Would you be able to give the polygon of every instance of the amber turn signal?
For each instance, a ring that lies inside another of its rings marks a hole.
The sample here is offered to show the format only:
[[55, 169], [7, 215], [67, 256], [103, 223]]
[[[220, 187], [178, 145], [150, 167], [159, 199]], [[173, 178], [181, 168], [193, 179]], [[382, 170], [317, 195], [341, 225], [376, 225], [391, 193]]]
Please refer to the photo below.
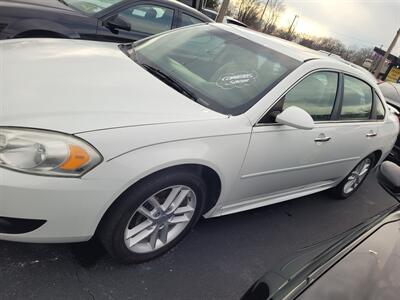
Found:
[[85, 165], [89, 160], [90, 158], [87, 152], [82, 148], [76, 145], [70, 145], [69, 148], [70, 151], [69, 156], [59, 167], [60, 169], [72, 171], [72, 170], [76, 170], [81, 167]]

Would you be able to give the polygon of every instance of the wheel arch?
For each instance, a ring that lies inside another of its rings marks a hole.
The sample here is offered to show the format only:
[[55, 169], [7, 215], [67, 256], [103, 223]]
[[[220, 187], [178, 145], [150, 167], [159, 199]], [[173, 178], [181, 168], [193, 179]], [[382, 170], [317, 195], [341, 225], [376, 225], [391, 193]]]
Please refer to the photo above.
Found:
[[221, 194], [222, 186], [222, 182], [221, 177], [218, 172], [209, 166], [205, 164], [197, 163], [183, 163], [165, 167], [160, 169], [144, 175], [139, 179], [132, 183], [119, 194], [103, 213], [97, 226], [96, 233], [103, 222], [106, 218], [107, 214], [117, 205], [125, 195], [134, 189], [139, 185], [144, 183], [145, 181], [153, 179], [152, 177], [158, 176], [172, 172], [185, 170], [186, 171], [193, 172], [200, 175], [203, 179], [207, 187], [205, 208], [202, 214], [203, 215], [212, 209], [216, 205]]
[[370, 155], [374, 155], [375, 157], [374, 163], [373, 166], [374, 167], [378, 164], [381, 159], [383, 154], [382, 150], [375, 150], [375, 151], [370, 154]]

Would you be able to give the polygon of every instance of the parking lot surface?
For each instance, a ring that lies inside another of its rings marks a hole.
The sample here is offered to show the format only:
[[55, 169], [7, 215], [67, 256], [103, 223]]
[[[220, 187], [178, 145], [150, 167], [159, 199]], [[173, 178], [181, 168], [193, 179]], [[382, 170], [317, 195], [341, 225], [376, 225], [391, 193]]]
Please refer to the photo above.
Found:
[[275, 263], [297, 249], [324, 240], [344, 231], [397, 202], [376, 183], [375, 174], [371, 174], [357, 193], [347, 200], [335, 200], [326, 193], [321, 193], [258, 209], [214, 219], [202, 220], [183, 242], [161, 258], [139, 265], [124, 266], [113, 262], [95, 242], [70, 245], [41, 245], [0, 242], [0, 299], [194, 299], [238, 299], [246, 289]]

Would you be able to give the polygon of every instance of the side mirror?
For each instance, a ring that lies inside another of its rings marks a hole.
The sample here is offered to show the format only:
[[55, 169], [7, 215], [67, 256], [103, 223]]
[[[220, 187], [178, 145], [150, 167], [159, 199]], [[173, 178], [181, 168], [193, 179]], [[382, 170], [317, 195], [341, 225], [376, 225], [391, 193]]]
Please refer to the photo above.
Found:
[[290, 126], [295, 128], [302, 129], [310, 130], [314, 128], [314, 122], [311, 116], [304, 110], [298, 107], [294, 106], [289, 106], [291, 107], [286, 108], [283, 112], [278, 115], [277, 114], [276, 121], [277, 123]]
[[119, 29], [127, 31], [130, 31], [131, 29], [131, 25], [127, 22], [117, 15], [110, 18], [104, 22], [104, 25], [110, 29], [110, 30], [115, 30]]
[[382, 187], [389, 191], [391, 193], [397, 196], [400, 196], [400, 166], [399, 166], [394, 163], [389, 161], [386, 161], [381, 164], [378, 175], [378, 180]]

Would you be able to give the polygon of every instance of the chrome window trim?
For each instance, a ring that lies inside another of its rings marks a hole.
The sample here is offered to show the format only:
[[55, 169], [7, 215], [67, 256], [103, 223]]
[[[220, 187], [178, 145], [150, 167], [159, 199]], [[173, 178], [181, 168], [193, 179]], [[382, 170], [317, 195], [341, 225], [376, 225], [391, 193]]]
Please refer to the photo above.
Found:
[[[339, 120], [321, 121], [317, 121], [313, 123], [317, 125], [320, 124], [349, 124], [360, 123], [364, 124], [369, 123], [374, 124], [379, 123], [383, 123], [386, 121], [384, 120], [373, 120], [367, 119], [369, 120], [345, 120], [347, 121]], [[258, 127], [275, 126], [284, 126], [284, 125], [276, 123], [258, 123], [254, 125], [254, 127]]]

